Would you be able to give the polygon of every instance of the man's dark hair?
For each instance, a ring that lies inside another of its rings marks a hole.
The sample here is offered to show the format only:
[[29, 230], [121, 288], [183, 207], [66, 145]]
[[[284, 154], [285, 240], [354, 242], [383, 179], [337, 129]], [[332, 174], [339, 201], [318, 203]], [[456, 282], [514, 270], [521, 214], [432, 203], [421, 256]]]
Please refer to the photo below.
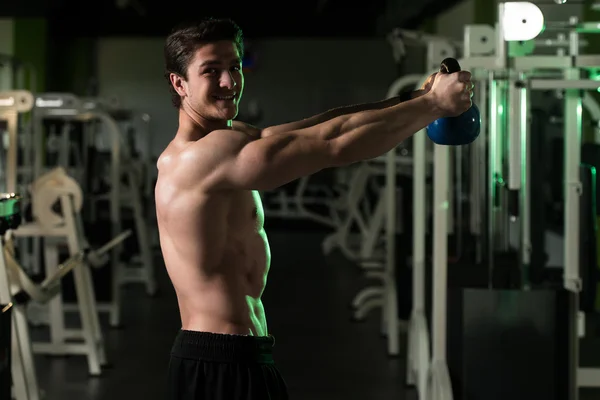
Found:
[[165, 76], [168, 82], [172, 98], [173, 105], [178, 108], [181, 106], [181, 99], [178, 93], [174, 89], [170, 81], [169, 75], [173, 73], [181, 76], [187, 80], [187, 70], [192, 60], [197, 49], [204, 44], [221, 40], [230, 40], [234, 42], [242, 58], [244, 53], [243, 33], [240, 27], [231, 19], [210, 17], [198, 21], [185, 23], [177, 26], [167, 38], [164, 48], [165, 68]]

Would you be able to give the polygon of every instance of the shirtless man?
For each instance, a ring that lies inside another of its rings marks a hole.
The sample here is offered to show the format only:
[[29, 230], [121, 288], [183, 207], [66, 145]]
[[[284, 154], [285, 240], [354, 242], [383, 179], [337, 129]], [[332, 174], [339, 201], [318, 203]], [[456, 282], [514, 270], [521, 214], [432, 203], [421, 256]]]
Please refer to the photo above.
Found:
[[299, 121], [260, 129], [235, 121], [244, 86], [241, 62], [243, 53], [242, 32], [234, 22], [224, 19], [209, 19], [174, 30], [165, 42], [166, 74], [179, 115], [179, 127], [175, 136], [158, 160], [158, 179], [155, 190], [156, 206], [162, 254], [178, 299], [182, 325], [175, 338], [169, 366], [169, 398], [175, 400], [247, 400], [288, 399], [286, 386], [273, 361], [272, 354], [274, 339], [269, 333], [261, 297], [266, 284], [271, 258], [267, 236], [263, 228], [264, 216], [259, 191], [271, 190], [306, 175], [331, 167], [344, 166], [383, 155], [401, 142], [440, 117], [459, 115], [471, 107], [472, 86], [469, 72], [431, 76], [428, 84], [405, 99], [391, 99], [376, 103], [339, 108]]

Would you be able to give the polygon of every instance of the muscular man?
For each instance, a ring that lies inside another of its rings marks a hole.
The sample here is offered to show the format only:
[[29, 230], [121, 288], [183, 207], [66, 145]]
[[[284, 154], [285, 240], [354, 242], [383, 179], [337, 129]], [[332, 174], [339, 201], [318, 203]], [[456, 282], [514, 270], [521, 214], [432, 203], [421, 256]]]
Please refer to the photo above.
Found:
[[225, 19], [207, 19], [175, 30], [167, 38], [165, 48], [166, 74], [179, 115], [179, 126], [176, 134], [158, 160], [158, 179], [155, 191], [158, 224], [163, 257], [178, 299], [182, 326], [175, 338], [169, 368], [169, 395], [171, 399], [279, 400], [288, 398], [286, 386], [273, 361], [271, 350], [275, 342], [269, 331], [261, 298], [271, 263], [269, 244], [263, 226], [265, 218], [258, 191], [269, 190], [326, 168], [343, 166], [382, 155], [439, 117], [459, 115], [471, 107], [472, 85], [469, 72], [430, 76], [429, 84], [405, 100], [391, 99], [376, 103], [339, 108], [299, 121], [260, 129], [235, 121], [244, 86], [241, 62], [243, 54], [242, 30], [233, 22]]

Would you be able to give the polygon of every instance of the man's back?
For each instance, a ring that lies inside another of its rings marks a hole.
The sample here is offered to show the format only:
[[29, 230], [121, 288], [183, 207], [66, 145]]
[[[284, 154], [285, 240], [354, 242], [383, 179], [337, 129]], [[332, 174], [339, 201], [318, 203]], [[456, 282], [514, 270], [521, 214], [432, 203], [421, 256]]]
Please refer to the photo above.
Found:
[[[267, 239], [263, 228], [264, 216], [258, 192], [235, 190], [205, 190], [201, 178], [190, 170], [190, 163], [202, 164], [203, 140], [188, 142], [175, 139], [165, 150], [158, 161], [158, 179], [155, 191], [158, 224], [162, 251], [166, 266], [178, 297], [183, 329], [221, 333], [267, 335], [266, 323], [260, 298], [264, 289], [270, 262], [270, 256]], [[194, 176], [191, 182], [190, 175]]]

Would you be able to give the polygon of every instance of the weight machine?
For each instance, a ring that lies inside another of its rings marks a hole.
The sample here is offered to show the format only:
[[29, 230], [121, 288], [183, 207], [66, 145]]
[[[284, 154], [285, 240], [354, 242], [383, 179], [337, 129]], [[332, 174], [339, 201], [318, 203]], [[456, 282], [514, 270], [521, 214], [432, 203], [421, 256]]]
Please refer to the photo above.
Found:
[[[148, 203], [153, 203], [153, 186], [150, 182], [152, 176], [148, 171], [156, 169], [150, 166], [151, 139], [144, 140], [145, 145], [140, 159], [134, 158], [136, 137], [129, 137], [130, 133], [124, 134], [134, 125], [138, 125], [143, 138], [150, 136], [149, 127], [150, 118], [147, 114], [121, 108], [117, 100], [113, 99], [83, 98], [82, 107], [89, 112], [99, 112], [104, 113], [114, 120], [119, 127], [122, 139], [121, 156], [121, 172], [125, 179], [115, 182], [109, 180], [108, 185], [112, 189], [114, 185], [118, 187], [120, 202], [120, 209], [131, 209], [132, 211], [140, 259], [141, 268], [123, 268], [120, 285], [124, 285], [128, 283], [144, 283], [149, 296], [155, 295], [157, 290], [154, 273], [155, 269], [151, 243], [149, 236], [150, 230], [148, 226], [149, 213], [144, 212], [143, 197], [149, 196]], [[90, 196], [91, 218], [92, 223], [96, 221], [96, 202], [103, 200], [111, 200], [111, 191], [107, 193], [99, 193]], [[95, 138], [96, 125], [86, 124], [85, 129], [90, 128], [85, 133], [85, 137]], [[114, 135], [108, 134], [109, 141], [114, 139]]]
[[[336, 230], [325, 237], [322, 243], [323, 254], [329, 255], [334, 249], [339, 249], [345, 257], [368, 269], [375, 267], [380, 264], [384, 257], [381, 246], [383, 233], [385, 202], [381, 193], [383, 186], [380, 181], [385, 175], [385, 157], [380, 157], [375, 159], [358, 163], [348, 169], [350, 175], [347, 193], [340, 197], [338, 206], [340, 223]], [[402, 175], [408, 175], [412, 161], [410, 155], [399, 155], [397, 161], [398, 173]], [[404, 84], [410, 84], [410, 80], [404, 80]]]
[[[2, 238], [8, 229], [18, 227], [19, 205], [20, 200], [18, 196], [9, 194], [16, 192], [17, 184], [16, 174], [17, 160], [17, 138], [19, 114], [29, 112], [33, 105], [33, 97], [30, 92], [22, 91], [0, 92], [0, 120], [6, 123], [6, 131], [3, 136], [8, 138], [2, 142], [8, 144], [7, 149], [1, 148], [4, 157], [0, 161], [4, 161], [2, 169], [4, 173], [0, 182], [1, 191], [8, 194], [3, 196], [0, 200], [0, 219], [2, 227]], [[11, 304], [11, 322], [10, 369], [16, 400], [36, 400], [40, 398], [30, 341], [28, 325], [24, 307], [13, 305], [7, 270], [2, 252], [0, 256], [0, 304]], [[3, 392], [11, 392], [10, 388], [2, 388]]]
[[[339, 227], [341, 223], [339, 215], [342, 202], [338, 200], [344, 197], [348, 190], [347, 185], [337, 179], [340, 175], [330, 171], [323, 171], [312, 175], [299, 178], [291, 194], [287, 191], [289, 186], [261, 194], [265, 208], [265, 212], [268, 217], [298, 220], [309, 220], [334, 229]], [[329, 175], [335, 178], [333, 185], [312, 183], [318, 175], [323, 176]]]
[[[10, 387], [0, 389], [4, 393], [12, 393], [11, 386], [14, 386], [14, 396], [16, 400], [37, 400], [41, 398], [38, 386], [26, 314], [24, 305], [14, 305], [13, 300], [11, 283], [9, 279], [9, 272], [4, 257], [4, 251], [0, 255], [0, 303], [12, 305], [10, 357], [11, 361], [10, 372], [11, 379], [7, 379], [4, 383]], [[0, 234], [4, 237], [9, 229], [18, 228], [20, 216], [20, 197], [15, 194], [5, 194], [0, 200], [0, 215], [1, 225]], [[4, 239], [1, 244], [4, 249]]]
[[[103, 111], [113, 118], [119, 127], [123, 138], [122, 140], [123, 146], [122, 150], [126, 165], [121, 167], [125, 170], [129, 168], [134, 168], [137, 183], [140, 187], [142, 196], [153, 197], [154, 193], [153, 181], [156, 176], [150, 172], [156, 169], [151, 156], [152, 152], [151, 118], [149, 114], [131, 109], [122, 107], [117, 98], [81, 97], [81, 102], [83, 109], [89, 111]], [[88, 142], [87, 147], [97, 146], [103, 149], [110, 148], [110, 141], [106, 141], [106, 135], [102, 135], [98, 126], [93, 123], [84, 124], [85, 138]], [[86, 152], [84, 162], [86, 166], [88, 154]], [[111, 183], [107, 178], [106, 183], [110, 185]]]
[[[140, 282], [146, 284], [147, 290], [152, 294], [155, 289], [155, 284], [152, 257], [147, 237], [147, 231], [141, 213], [141, 201], [137, 190], [126, 191], [120, 180], [124, 175], [129, 179], [136, 180], [126, 168], [127, 154], [124, 149], [122, 136], [117, 123], [105, 110], [94, 108], [89, 102], [85, 103], [72, 94], [56, 93], [49, 93], [38, 96], [33, 110], [34, 134], [34, 143], [33, 150], [35, 155], [34, 168], [34, 176], [38, 177], [44, 172], [43, 157], [44, 131], [42, 127], [43, 120], [51, 118], [58, 119], [68, 122], [101, 122], [108, 132], [111, 155], [109, 173], [111, 184], [108, 194], [110, 218], [110, 236], [114, 238], [122, 232], [121, 221], [121, 206], [125, 200], [121, 197], [125, 195], [133, 196], [138, 205], [136, 230], [143, 258], [142, 268], [128, 268], [119, 260], [123, 249], [119, 246], [114, 247], [110, 257], [111, 273], [111, 299], [109, 304], [97, 304], [99, 311], [109, 312], [111, 326], [115, 327], [120, 325], [121, 317], [121, 287], [127, 283]], [[64, 310], [72, 309], [71, 305], [64, 304]], [[78, 210], [83, 205], [81, 199], [78, 203]], [[126, 201], [131, 202], [131, 196]]]
[[[39, 352], [39, 343], [31, 343], [27, 318], [27, 305], [33, 302], [40, 304], [51, 303], [60, 298], [61, 288], [61, 279], [72, 271], [77, 275], [77, 271], [85, 269], [87, 264], [102, 257], [109, 250], [124, 239], [126, 235], [118, 237], [101, 248], [90, 252], [85, 249], [74, 254], [61, 264], [47, 270], [52, 272], [40, 284], [34, 283], [16, 260], [12, 231], [19, 228], [21, 219], [20, 195], [15, 194], [6, 194], [0, 200], [0, 233], [3, 237], [2, 242], [3, 252], [0, 256], [0, 302], [11, 304], [13, 316], [11, 327], [11, 373], [15, 396], [15, 400], [35, 400], [43, 398], [39, 389], [33, 356], [34, 352]], [[76, 354], [87, 353], [86, 344], [81, 345], [69, 344], [70, 348], [60, 353]], [[64, 334], [66, 330], [56, 325], [51, 325], [51, 331], [52, 337], [55, 341], [57, 331]], [[103, 349], [100, 347], [98, 357], [104, 357]], [[68, 199], [66, 194], [62, 199], [64, 205]], [[89, 319], [90, 315], [82, 314], [83, 319]], [[105, 358], [99, 358], [97, 362], [105, 362]], [[2, 392], [11, 390], [6, 388], [0, 388]], [[80, 338], [77, 334], [70, 338]], [[3, 383], [10, 385], [10, 381]], [[96, 341], [102, 338], [95, 337]]]
[[[573, 297], [567, 329], [570, 344], [568, 364], [569, 376], [561, 377], [567, 382], [564, 388], [570, 399], [576, 399], [579, 387], [597, 387], [600, 380], [600, 369], [580, 368], [578, 361], [578, 323], [581, 319], [577, 298], [581, 290], [579, 266], [579, 202], [581, 183], [579, 175], [582, 121], [581, 110], [582, 106], [581, 91], [597, 89], [600, 85], [597, 81], [582, 79], [581, 70], [600, 66], [600, 55], [579, 55], [580, 42], [577, 31], [590, 30], [596, 23], [580, 23], [572, 18], [568, 24], [546, 24], [550, 27], [569, 28], [568, 41], [556, 40], [557, 45], [569, 45], [568, 54], [555, 56], [515, 55], [515, 48], [524, 45], [518, 41], [534, 40], [543, 28], [543, 15], [536, 5], [524, 2], [499, 3], [499, 22], [495, 28], [479, 25], [467, 26], [465, 30], [465, 47], [461, 66], [473, 73], [474, 80], [480, 81], [475, 101], [484, 102], [489, 99], [489, 107], [481, 106], [483, 124], [481, 137], [472, 146], [472, 187], [483, 190], [487, 182], [487, 198], [473, 192], [471, 197], [473, 216], [471, 230], [483, 235], [482, 220], [488, 221], [487, 243], [483, 243], [491, 276], [494, 266], [494, 249], [504, 250], [508, 245], [506, 238], [507, 227], [494, 204], [498, 198], [497, 185], [503, 182], [510, 190], [519, 190], [519, 261], [522, 270], [529, 264], [531, 251], [530, 202], [529, 124], [528, 111], [531, 90], [564, 90], [565, 194], [564, 289]], [[450, 150], [458, 150], [442, 146], [434, 146], [433, 245], [432, 354], [429, 354], [430, 339], [425, 312], [425, 227], [426, 211], [422, 201], [415, 201], [413, 259], [414, 286], [413, 309], [409, 330], [409, 348], [407, 382], [416, 385], [420, 399], [453, 399], [453, 389], [446, 356], [447, 328], [447, 287], [449, 214], [451, 210], [449, 192]], [[415, 200], [425, 196], [424, 183], [426, 136], [423, 131], [414, 135], [415, 171]], [[508, 132], [508, 174], [504, 180], [503, 161], [498, 155], [504, 153], [502, 131]], [[489, 143], [488, 176], [479, 175], [478, 168], [484, 161], [486, 135]], [[503, 116], [506, 97], [510, 102], [510, 118], [506, 125]], [[389, 202], [393, 202], [392, 181], [387, 191]], [[525, 282], [521, 290], [530, 290]], [[487, 218], [481, 218], [481, 213], [487, 213]], [[520, 30], [513, 27], [526, 25]], [[391, 163], [395, 159], [388, 154]], [[557, 76], [556, 69], [562, 70]]]
[[[16, 400], [38, 400], [40, 396], [33, 357], [34, 352], [87, 355], [91, 374], [99, 373], [99, 364], [104, 362], [104, 352], [98, 319], [90, 293], [91, 282], [88, 268], [78, 266], [102, 262], [105, 253], [128, 236], [130, 232], [125, 232], [98, 250], [90, 251], [77, 243], [77, 234], [65, 235], [71, 246], [71, 256], [65, 263], [58, 265], [57, 260], [46, 257], [46, 278], [39, 284], [35, 283], [17, 261], [13, 237], [36, 228], [35, 223], [22, 224], [21, 196], [14, 192], [17, 182], [17, 150], [18, 114], [31, 111], [34, 101], [30, 92], [22, 91], [0, 92], [0, 119], [7, 123], [6, 146], [0, 159], [4, 161], [4, 179], [0, 183], [7, 191], [0, 198], [0, 234], [3, 251], [0, 255], [0, 303], [12, 305], [11, 338], [11, 374]], [[70, 332], [70, 338], [84, 339], [84, 344], [67, 344], [57, 340], [67, 337], [64, 325], [52, 324], [51, 331], [53, 342], [50, 346], [30, 341], [26, 307], [33, 302], [45, 304], [60, 301], [60, 280], [70, 271], [74, 272], [83, 330]], [[67, 176], [54, 171], [50, 177], [45, 176], [32, 183], [33, 212], [41, 229], [50, 229], [47, 225], [56, 224], [61, 217], [72, 224], [69, 233], [77, 233], [75, 214], [73, 210], [72, 190], [61, 190], [61, 179]], [[60, 201], [62, 217], [49, 210], [57, 197]], [[54, 335], [57, 331], [65, 335], [59, 338]], [[10, 392], [10, 388], [1, 388], [2, 392]], [[47, 250], [52, 250], [48, 244]]]

